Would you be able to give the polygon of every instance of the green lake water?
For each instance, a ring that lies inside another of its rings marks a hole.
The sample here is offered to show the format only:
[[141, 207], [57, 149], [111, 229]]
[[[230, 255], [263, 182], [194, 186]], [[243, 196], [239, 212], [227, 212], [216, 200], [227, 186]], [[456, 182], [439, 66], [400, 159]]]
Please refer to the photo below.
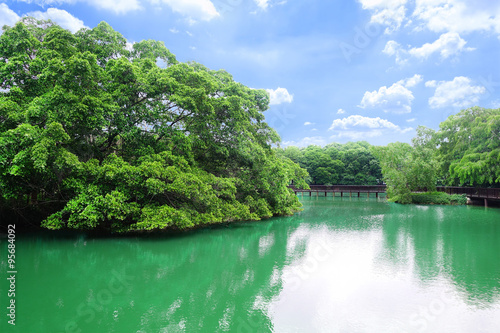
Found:
[[500, 332], [500, 209], [469, 206], [406, 206], [388, 203], [377, 198], [303, 197], [304, 211], [293, 216], [193, 231], [181, 235], [119, 238], [92, 238], [81, 235], [67, 236], [16, 234], [16, 326], [7, 325], [7, 241], [2, 237], [0, 267], [4, 277], [0, 284], [2, 314], [0, 332], [85, 332], [435, 332]]

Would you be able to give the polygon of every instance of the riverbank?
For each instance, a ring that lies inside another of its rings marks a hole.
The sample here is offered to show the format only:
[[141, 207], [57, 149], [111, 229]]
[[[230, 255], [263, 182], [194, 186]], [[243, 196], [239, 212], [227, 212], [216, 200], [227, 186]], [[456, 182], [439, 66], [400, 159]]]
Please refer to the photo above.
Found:
[[453, 194], [451, 195], [443, 192], [439, 192], [435, 191], [436, 192], [411, 193], [411, 200], [413, 204], [426, 204], [449, 205], [467, 205], [467, 196], [464, 194]]

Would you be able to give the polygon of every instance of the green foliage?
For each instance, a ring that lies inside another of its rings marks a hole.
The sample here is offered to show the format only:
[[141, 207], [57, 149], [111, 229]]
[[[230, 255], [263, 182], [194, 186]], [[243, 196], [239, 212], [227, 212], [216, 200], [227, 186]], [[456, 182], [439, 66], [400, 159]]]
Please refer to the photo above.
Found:
[[440, 126], [440, 130], [435, 134], [439, 146], [438, 153], [442, 166], [441, 173], [447, 184], [452, 185], [468, 185], [487, 186], [500, 183], [500, 109], [487, 109], [474, 107], [462, 111], [449, 117]]
[[[424, 127], [417, 128], [417, 136], [412, 140], [413, 146], [400, 143], [390, 144], [386, 147], [374, 147], [374, 153], [380, 160], [385, 180], [387, 184], [387, 192], [391, 201], [406, 203], [410, 203], [415, 200], [428, 200], [425, 198], [415, 197], [410, 193], [421, 190], [433, 190], [437, 182], [449, 185], [482, 186], [498, 186], [500, 182], [500, 109], [486, 109], [474, 107], [462, 111], [450, 117], [440, 124], [440, 130], [436, 132]], [[453, 203], [463, 203], [465, 199], [461, 196], [449, 198], [440, 195], [432, 199], [437, 203], [441, 200]]]
[[467, 198], [465, 194], [456, 194], [450, 195], [446, 193], [442, 192], [426, 192], [422, 193], [411, 193], [411, 202], [415, 204], [426, 204], [457, 205], [465, 205], [467, 202]]
[[434, 156], [434, 151], [431, 146], [430, 137], [431, 131], [420, 126], [417, 132], [417, 136], [413, 141], [413, 146], [406, 143], [402, 143], [398, 142], [389, 144], [385, 147], [373, 147], [373, 154], [379, 158], [387, 188], [387, 195], [390, 201], [406, 204], [411, 202], [411, 193], [415, 191], [424, 190], [428, 190], [433, 191], [436, 186], [436, 173], [437, 163]]
[[149, 40], [135, 43], [131, 51], [126, 49], [126, 39], [104, 22], [92, 29], [83, 29], [73, 34], [48, 21], [25, 18], [13, 27], [6, 27], [0, 38], [0, 169], [0, 205], [20, 210], [27, 204], [31, 207], [45, 207], [42, 213], [48, 216], [42, 224], [48, 228], [103, 229], [116, 231], [188, 228], [202, 224], [266, 218], [275, 215], [291, 214], [300, 209], [300, 202], [287, 186], [293, 181], [297, 186], [306, 187], [307, 172], [285, 156], [278, 155], [271, 147], [280, 141], [278, 134], [265, 123], [263, 112], [268, 108], [269, 96], [265, 91], [252, 89], [234, 81], [230, 74], [224, 71], [214, 71], [196, 63], [179, 63], [162, 42]]
[[370, 150], [370, 145], [366, 142], [351, 142], [344, 145], [335, 143], [322, 147], [312, 145], [302, 149], [292, 146], [287, 147], [279, 151], [280, 154], [287, 157], [307, 170], [309, 174], [308, 184], [327, 185], [339, 184], [348, 185], [377, 185], [382, 177], [379, 162], [373, 155]]

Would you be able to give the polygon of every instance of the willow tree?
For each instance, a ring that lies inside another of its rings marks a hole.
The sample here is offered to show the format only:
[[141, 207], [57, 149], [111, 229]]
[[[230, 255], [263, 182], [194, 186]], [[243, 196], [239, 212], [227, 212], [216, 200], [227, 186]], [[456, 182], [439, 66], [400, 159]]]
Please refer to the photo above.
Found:
[[500, 109], [488, 109], [477, 107], [472, 107], [449, 117], [440, 124], [440, 129], [435, 135], [438, 145], [438, 156], [442, 165], [442, 173], [448, 184], [453, 185], [498, 186], [500, 179]]
[[162, 42], [147, 40], [133, 44], [131, 50], [122, 35], [103, 22], [93, 29], [83, 29], [74, 34], [49, 21], [38, 21], [32, 18], [25, 18], [13, 27], [5, 27], [0, 39], [0, 183], [2, 206], [21, 210], [27, 205], [48, 215], [42, 225], [52, 229], [67, 228], [90, 229], [99, 228], [118, 231], [143, 229], [184, 228], [207, 223], [242, 220], [254, 220], [275, 215], [293, 214], [301, 205], [287, 185], [293, 180], [295, 184], [306, 186], [304, 180], [307, 172], [287, 158], [276, 156], [271, 147], [281, 141], [276, 132], [265, 123], [263, 112], [268, 108], [269, 96], [265, 91], [252, 89], [234, 81], [230, 74], [222, 70], [214, 71], [199, 64], [178, 62]]
[[375, 156], [379, 159], [384, 181], [387, 183], [387, 195], [391, 201], [402, 203], [412, 203], [411, 193], [417, 191], [435, 191], [436, 187], [438, 163], [436, 159], [436, 151], [435, 146], [434, 131], [425, 127], [419, 126], [417, 129], [417, 136], [412, 139], [412, 144], [398, 142], [389, 144], [384, 147], [373, 147], [372, 150]]

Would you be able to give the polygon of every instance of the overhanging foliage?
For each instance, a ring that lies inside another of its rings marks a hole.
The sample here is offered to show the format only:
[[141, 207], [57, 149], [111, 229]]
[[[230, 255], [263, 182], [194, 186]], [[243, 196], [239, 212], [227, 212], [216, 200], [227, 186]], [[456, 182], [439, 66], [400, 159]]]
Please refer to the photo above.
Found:
[[265, 123], [263, 112], [268, 108], [269, 96], [265, 91], [252, 89], [234, 81], [230, 74], [222, 70], [214, 71], [196, 63], [180, 63], [161, 42], [148, 40], [133, 44], [133, 49], [127, 49], [125, 39], [104, 22], [92, 29], [83, 29], [73, 34], [49, 21], [38, 21], [32, 18], [24, 18], [13, 27], [6, 27], [0, 39], [0, 186], [2, 207], [21, 211], [27, 207], [40, 209], [40, 213], [51, 213], [42, 224], [48, 228], [104, 229], [116, 231], [185, 228], [208, 223], [242, 220], [256, 220], [274, 215], [292, 214], [300, 208], [299, 200], [287, 186], [292, 180], [299, 186], [305, 186], [306, 171], [287, 158], [277, 156], [270, 146], [281, 141], [276, 132]]

